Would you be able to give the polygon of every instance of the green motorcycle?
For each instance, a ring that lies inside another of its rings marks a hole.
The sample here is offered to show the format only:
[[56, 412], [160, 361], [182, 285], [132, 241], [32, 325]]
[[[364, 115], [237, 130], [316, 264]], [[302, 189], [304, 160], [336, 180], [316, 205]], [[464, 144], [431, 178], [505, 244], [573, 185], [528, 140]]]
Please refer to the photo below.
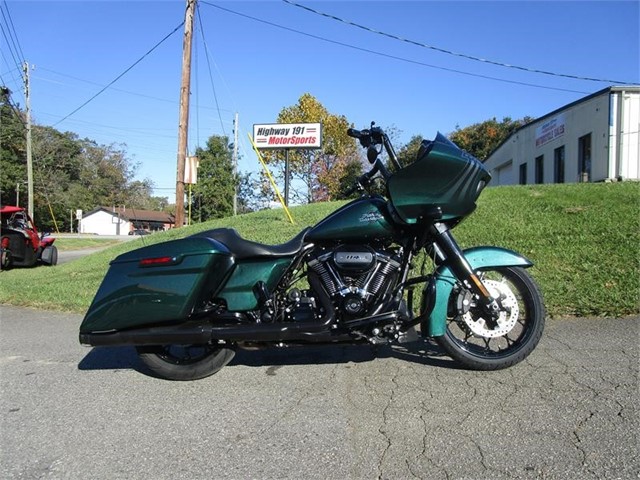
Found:
[[[533, 263], [514, 251], [496, 247], [459, 248], [450, 231], [476, 208], [476, 200], [491, 178], [482, 163], [439, 134], [433, 141], [423, 141], [415, 161], [402, 169], [387, 134], [373, 123], [369, 129], [348, 131], [365, 149], [372, 168], [353, 185], [362, 195], [282, 245], [266, 245], [246, 240], [233, 229], [214, 229], [182, 239], [144, 247], [124, 254], [114, 259], [80, 327], [80, 343], [92, 346], [134, 345], [142, 361], [157, 375], [172, 380], [194, 380], [214, 374], [232, 359], [237, 348], [351, 343], [389, 344], [421, 341], [421, 337], [433, 337], [450, 356], [466, 368], [481, 370], [503, 369], [524, 360], [538, 344], [544, 328], [545, 312], [540, 290], [526, 270]], [[385, 196], [370, 193], [377, 178], [384, 185]], [[411, 277], [413, 264], [422, 260], [422, 273]], [[379, 158], [384, 148], [393, 172]], [[426, 264], [433, 265], [432, 273], [424, 274]]]

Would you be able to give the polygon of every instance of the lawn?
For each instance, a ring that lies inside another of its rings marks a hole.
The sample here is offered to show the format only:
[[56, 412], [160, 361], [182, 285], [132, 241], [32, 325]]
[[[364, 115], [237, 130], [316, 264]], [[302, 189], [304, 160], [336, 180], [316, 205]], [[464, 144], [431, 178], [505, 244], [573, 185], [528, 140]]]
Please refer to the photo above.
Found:
[[[453, 231], [462, 247], [478, 245], [497, 245], [515, 250], [531, 259], [536, 264], [530, 271], [541, 285], [549, 315], [553, 317], [576, 316], [622, 316], [640, 313], [640, 183], [617, 183], [496, 187], [485, 190], [478, 202], [478, 210]], [[111, 246], [103, 251], [64, 265], [5, 271], [0, 273], [0, 303], [83, 313], [87, 309], [108, 267], [109, 261], [119, 254], [140, 246], [181, 237], [204, 230], [223, 226], [235, 228], [248, 239], [265, 243], [281, 243], [291, 238], [301, 229], [318, 221], [340, 206], [342, 201], [293, 207], [292, 212], [296, 224], [291, 226], [282, 210], [274, 209], [218, 220], [148, 236]]]

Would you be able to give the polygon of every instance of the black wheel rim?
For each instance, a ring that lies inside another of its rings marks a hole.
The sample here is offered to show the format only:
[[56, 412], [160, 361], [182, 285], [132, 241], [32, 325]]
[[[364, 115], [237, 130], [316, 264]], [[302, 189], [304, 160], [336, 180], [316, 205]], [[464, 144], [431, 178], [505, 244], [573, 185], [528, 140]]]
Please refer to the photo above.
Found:
[[[525, 346], [533, 331], [536, 313], [530, 290], [521, 278], [509, 270], [492, 270], [481, 273], [483, 278], [504, 282], [513, 293], [517, 301], [519, 309], [518, 317], [512, 329], [504, 335], [491, 338], [478, 335], [472, 331], [460, 312], [456, 312], [447, 318], [447, 330], [446, 334], [462, 350], [476, 357], [490, 359], [501, 359], [512, 355]], [[472, 317], [479, 315], [478, 310], [473, 308], [468, 309]], [[454, 303], [457, 296], [463, 294], [464, 290], [459, 290], [451, 299]], [[450, 311], [457, 310], [454, 306]]]
[[197, 363], [219, 351], [219, 348], [208, 345], [166, 345], [161, 347], [155, 352], [158, 357], [168, 363], [176, 365], [189, 365]]

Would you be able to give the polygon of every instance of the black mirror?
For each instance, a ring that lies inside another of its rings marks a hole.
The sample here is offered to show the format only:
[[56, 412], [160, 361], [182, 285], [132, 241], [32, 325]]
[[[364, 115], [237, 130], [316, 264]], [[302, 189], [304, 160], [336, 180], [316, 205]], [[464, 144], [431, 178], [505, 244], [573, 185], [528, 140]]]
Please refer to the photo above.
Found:
[[367, 158], [370, 164], [374, 164], [376, 161], [379, 153], [376, 147], [372, 145], [368, 147], [367, 152]]

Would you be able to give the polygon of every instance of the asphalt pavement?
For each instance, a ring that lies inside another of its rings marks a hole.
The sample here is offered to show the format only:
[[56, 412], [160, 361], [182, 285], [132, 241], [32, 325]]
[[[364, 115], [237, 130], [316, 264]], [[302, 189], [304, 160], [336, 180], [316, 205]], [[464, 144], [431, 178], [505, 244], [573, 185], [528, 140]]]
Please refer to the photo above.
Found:
[[77, 332], [82, 316], [0, 306], [0, 479], [325, 479], [640, 479], [638, 452], [638, 383], [640, 318], [549, 320], [541, 344], [524, 363], [500, 372], [474, 372], [459, 369], [431, 343], [418, 343], [400, 347], [323, 347], [240, 352], [229, 366], [210, 378], [192, 382], [171, 382], [151, 377], [131, 348], [88, 348], [78, 345]]

